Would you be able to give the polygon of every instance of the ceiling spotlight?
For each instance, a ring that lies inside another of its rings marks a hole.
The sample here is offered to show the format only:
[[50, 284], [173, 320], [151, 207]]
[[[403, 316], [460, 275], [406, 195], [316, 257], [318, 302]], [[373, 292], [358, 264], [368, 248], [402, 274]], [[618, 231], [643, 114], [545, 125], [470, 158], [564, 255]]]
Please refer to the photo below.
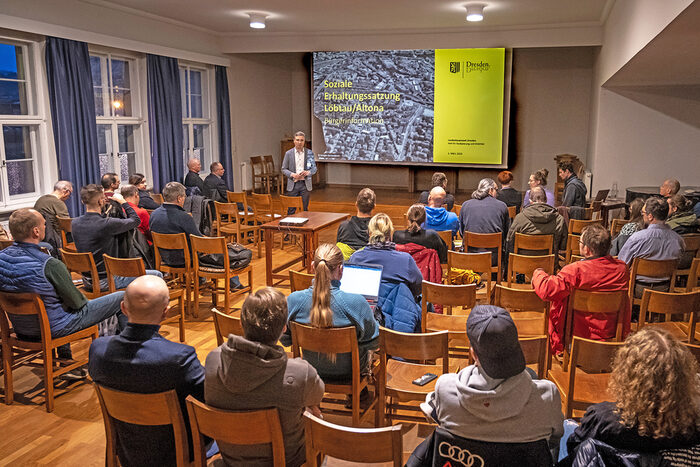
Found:
[[266, 15], [259, 13], [249, 13], [250, 21], [250, 27], [256, 29], [264, 29], [266, 26], [265, 22], [266, 16]]
[[472, 4], [466, 5], [467, 14], [465, 19], [470, 22], [478, 22], [483, 20], [483, 10], [486, 5], [479, 3], [480, 4]]

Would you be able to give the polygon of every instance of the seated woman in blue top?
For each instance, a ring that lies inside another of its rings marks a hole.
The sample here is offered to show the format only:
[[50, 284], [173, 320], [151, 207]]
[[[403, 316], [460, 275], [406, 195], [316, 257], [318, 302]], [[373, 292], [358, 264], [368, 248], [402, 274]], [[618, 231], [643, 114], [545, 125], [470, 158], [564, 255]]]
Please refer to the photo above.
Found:
[[359, 264], [377, 264], [383, 267], [377, 307], [381, 310], [385, 320], [384, 327], [403, 332], [419, 332], [420, 326], [420, 300], [423, 277], [420, 270], [411, 255], [405, 252], [396, 251], [395, 245], [392, 241], [394, 231], [392, 222], [388, 215], [379, 212], [368, 223], [369, 243], [365, 248], [354, 253], [348, 261]]
[[[343, 254], [336, 245], [325, 243], [319, 246], [314, 254], [313, 266], [315, 273], [313, 285], [308, 289], [291, 293], [287, 299], [289, 316], [287, 320], [322, 328], [355, 326], [360, 356], [360, 367], [363, 374], [367, 370], [369, 360], [368, 356], [369, 350], [378, 348], [379, 326], [367, 301], [362, 295], [343, 292], [339, 288], [343, 270]], [[305, 351], [302, 356], [315, 368], [322, 379], [343, 379], [352, 377], [351, 357], [349, 353], [334, 355], [319, 354], [314, 352]], [[286, 346], [292, 342], [288, 329], [280, 340]]]

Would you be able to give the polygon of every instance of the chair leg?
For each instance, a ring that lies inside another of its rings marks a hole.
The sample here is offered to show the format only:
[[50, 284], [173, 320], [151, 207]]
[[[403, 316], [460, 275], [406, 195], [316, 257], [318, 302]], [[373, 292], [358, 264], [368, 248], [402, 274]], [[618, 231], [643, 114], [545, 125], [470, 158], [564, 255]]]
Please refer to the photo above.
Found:
[[3, 343], [2, 349], [3, 355], [4, 378], [5, 386], [5, 402], [8, 406], [13, 403], [14, 396], [13, 387], [13, 376], [12, 374], [13, 358], [12, 348], [9, 344]]
[[192, 313], [193, 317], [197, 318], [199, 307], [199, 299], [200, 295], [199, 290], [199, 275], [195, 273], [194, 278], [194, 301]]
[[185, 342], [185, 312], [184, 299], [182, 296], [178, 298], [178, 304], [180, 312], [179, 317], [179, 334], [180, 342]]
[[358, 387], [353, 386], [352, 414], [352, 427], [359, 427], [360, 419], [360, 391]]
[[225, 313], [229, 314], [228, 313], [231, 308], [231, 298], [230, 281], [225, 276], [224, 281], [226, 282], [224, 285], [224, 297]]
[[54, 411], [54, 394], [53, 371], [53, 357], [52, 352], [48, 349], [44, 349], [44, 374], [46, 411], [50, 413]]

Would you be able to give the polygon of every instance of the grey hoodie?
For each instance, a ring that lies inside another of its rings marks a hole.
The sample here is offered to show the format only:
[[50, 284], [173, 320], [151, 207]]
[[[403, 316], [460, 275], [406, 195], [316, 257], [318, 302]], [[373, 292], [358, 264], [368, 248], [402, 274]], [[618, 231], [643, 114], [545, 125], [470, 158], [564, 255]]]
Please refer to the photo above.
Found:
[[442, 375], [438, 380], [434, 391], [429, 394], [421, 408], [443, 428], [454, 434], [471, 440], [514, 443], [536, 441], [542, 439], [549, 440], [550, 445], [555, 445], [563, 433], [563, 418], [559, 393], [554, 383], [546, 380], [533, 380], [526, 371], [507, 379], [494, 379], [485, 374], [478, 365], [471, 365], [459, 372]]
[[[287, 466], [299, 466], [305, 462], [304, 428], [302, 415], [305, 407], [319, 405], [324, 393], [324, 385], [313, 367], [300, 358], [289, 359], [281, 346], [271, 346], [247, 340], [241, 336], [230, 335], [228, 341], [212, 351], [207, 357], [205, 368], [205, 402], [214, 407], [232, 410], [249, 410], [274, 407], [278, 409], [284, 440]], [[271, 445], [233, 446], [223, 443], [218, 445], [226, 465], [264, 466], [271, 465], [272, 454]]]
[[[514, 245], [515, 233], [531, 235], [553, 235], [553, 245], [555, 254], [557, 249], [561, 250], [566, 249], [567, 233], [567, 228], [565, 220], [557, 211], [557, 209], [544, 203], [535, 203], [527, 206], [518, 214], [514, 218], [506, 237], [507, 253], [514, 252]], [[520, 254], [528, 254], [528, 252], [524, 251]]]

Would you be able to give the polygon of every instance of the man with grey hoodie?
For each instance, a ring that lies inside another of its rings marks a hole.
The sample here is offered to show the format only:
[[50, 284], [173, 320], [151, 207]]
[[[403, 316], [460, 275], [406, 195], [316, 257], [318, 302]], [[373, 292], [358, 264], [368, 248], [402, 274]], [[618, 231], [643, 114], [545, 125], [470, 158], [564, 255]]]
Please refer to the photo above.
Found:
[[[206, 360], [204, 389], [206, 403], [214, 407], [231, 410], [253, 410], [273, 407], [278, 409], [284, 439], [286, 466], [301, 466], [305, 461], [303, 411], [307, 408], [313, 413], [320, 416], [319, 406], [323, 396], [325, 387], [314, 368], [304, 360], [297, 358], [289, 359], [281, 346], [276, 344], [284, 331], [287, 320], [287, 302], [282, 293], [268, 286], [248, 296], [244, 302], [241, 311], [241, 322], [245, 337], [229, 335], [228, 340], [209, 354]], [[220, 442], [219, 448], [226, 465], [255, 466], [269, 466], [272, 462], [272, 450], [270, 445], [235, 446]]]
[[544, 252], [534, 252], [525, 250], [520, 252], [514, 251], [515, 234], [518, 233], [530, 235], [552, 235], [553, 241], [553, 252], [566, 249], [568, 229], [564, 218], [558, 213], [557, 209], [547, 204], [546, 194], [544, 190], [541, 186], [536, 186], [530, 190], [529, 195], [530, 202], [520, 213], [516, 215], [511, 225], [506, 238], [506, 243], [507, 247], [506, 254], [510, 253], [527, 254], [547, 254]]
[[521, 443], [548, 440], [551, 447], [556, 447], [563, 433], [563, 418], [559, 391], [551, 381], [534, 379], [526, 369], [524, 356], [518, 340], [516, 327], [507, 311], [493, 305], [479, 305], [474, 308], [468, 317], [466, 329], [474, 364], [456, 373], [443, 374], [437, 381], [434, 392], [429, 393], [421, 408], [426, 415], [452, 434], [471, 440], [504, 443]]

